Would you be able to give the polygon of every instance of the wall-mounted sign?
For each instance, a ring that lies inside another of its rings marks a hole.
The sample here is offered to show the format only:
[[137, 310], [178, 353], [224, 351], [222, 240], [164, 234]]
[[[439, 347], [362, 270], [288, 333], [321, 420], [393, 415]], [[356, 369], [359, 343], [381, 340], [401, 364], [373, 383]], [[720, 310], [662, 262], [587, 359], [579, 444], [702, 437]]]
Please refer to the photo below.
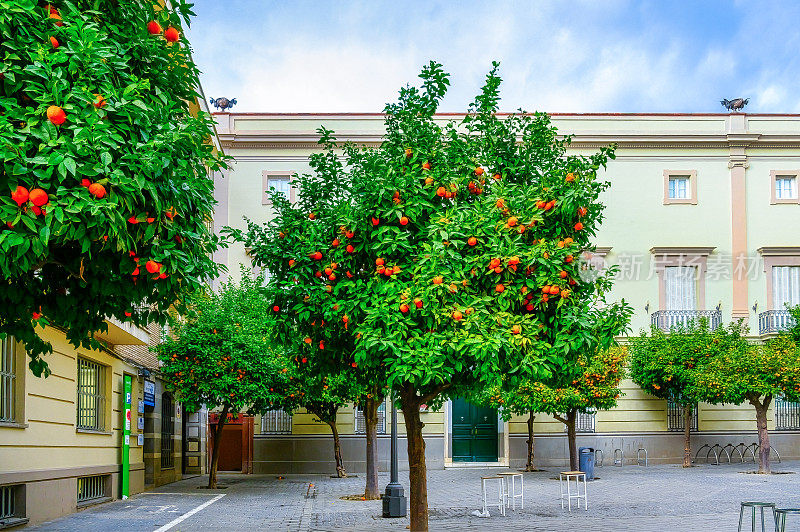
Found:
[[137, 425], [137, 429], [139, 430], [143, 430], [144, 428], [144, 417], [139, 416], [138, 418]]
[[145, 380], [144, 383], [144, 391], [143, 402], [145, 406], [155, 407], [155, 384], [153, 381]]
[[139, 400], [138, 403], [138, 413], [144, 413], [144, 402], [143, 400]]
[[139, 433], [137, 438], [137, 442], [139, 446], [143, 446], [144, 442], [144, 434], [140, 433]]

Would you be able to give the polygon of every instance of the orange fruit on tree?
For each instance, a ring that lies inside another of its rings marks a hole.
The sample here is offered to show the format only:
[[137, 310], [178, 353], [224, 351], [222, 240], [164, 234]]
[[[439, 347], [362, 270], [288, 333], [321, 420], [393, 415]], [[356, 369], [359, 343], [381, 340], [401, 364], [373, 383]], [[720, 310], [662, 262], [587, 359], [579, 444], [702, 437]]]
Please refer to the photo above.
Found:
[[512, 334], [517, 335], [521, 333], [521, 327], [518, 325], [514, 325], [511, 329]]
[[565, 178], [565, 181], [568, 182], [574, 182], [575, 180], [575, 175], [572, 173], [568, 173]]
[[433, 178], [429, 176], [425, 180], [425, 184], [428, 185], [432, 184], [434, 180], [433, 179]]
[[171, 26], [164, 31], [164, 36], [167, 41], [172, 43], [177, 42], [180, 38], [180, 32], [174, 27]]
[[555, 295], [559, 294], [560, 289], [558, 286], [554, 285], [552, 286], [551, 286], [549, 291], [551, 295]]
[[399, 310], [404, 314], [408, 313], [409, 309], [408, 305], [404, 303], [399, 306]]
[[50, 36], [49, 39], [51, 43], [53, 49], [55, 49], [59, 48], [60, 45], [58, 40], [53, 36]]
[[470, 237], [467, 242], [469, 246], [475, 246], [477, 243], [477, 239], [474, 237]]
[[484, 169], [481, 167], [476, 167], [474, 170], [474, 172], [476, 176], [480, 176], [484, 174]]
[[410, 148], [406, 148], [404, 152], [404, 153], [407, 159], [408, 158], [412, 157], [413, 153], [412, 149]]
[[425, 170], [429, 170], [431, 169], [431, 165], [428, 161], [424, 161], [426, 162], [422, 163], [422, 168]]
[[93, 195], [98, 199], [103, 199], [106, 195], [106, 190], [104, 186], [98, 183], [92, 183], [88, 188], [89, 193]]
[[148, 260], [145, 266], [149, 274], [154, 274], [160, 271], [161, 267], [162, 266], [158, 263], [152, 260]]
[[459, 311], [457, 310], [453, 312], [451, 316], [455, 321], [460, 321], [463, 317], [462, 313]]
[[574, 226], [574, 230], [579, 231], [583, 229], [584, 227], [582, 223], [581, 222], [577, 222]]
[[433, 284], [437, 285], [442, 284], [443, 280], [442, 276], [435, 276], [433, 279]]
[[66, 114], [62, 108], [58, 106], [49, 106], [46, 112], [47, 117], [51, 123], [58, 126], [63, 124], [66, 120]]
[[156, 35], [161, 34], [162, 30], [162, 28], [160, 24], [156, 21], [153, 20], [148, 23], [147, 28], [148, 32], [152, 35]]
[[29, 192], [27, 188], [18, 185], [14, 191], [11, 195], [12, 200], [16, 202], [20, 207], [28, 201], [29, 197]]
[[496, 285], [495, 290], [498, 293], [502, 293], [505, 289], [504, 285], [500, 283]]
[[508, 219], [507, 224], [508, 227], [514, 227], [518, 222], [518, 221], [517, 217], [513, 216]]
[[31, 190], [28, 198], [32, 202], [35, 207], [40, 207], [44, 205], [48, 202], [48, 195], [43, 189], [37, 188], [32, 190]]
[[408, 224], [409, 222], [409, 220], [406, 216], [402, 216], [399, 221], [400, 225], [404, 226]]

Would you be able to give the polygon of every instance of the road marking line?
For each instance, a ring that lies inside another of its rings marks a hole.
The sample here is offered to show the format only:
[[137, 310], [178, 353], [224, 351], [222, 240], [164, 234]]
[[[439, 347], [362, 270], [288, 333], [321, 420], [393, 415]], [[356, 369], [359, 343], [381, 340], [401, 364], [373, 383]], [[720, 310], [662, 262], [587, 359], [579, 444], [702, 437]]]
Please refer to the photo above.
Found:
[[198, 512], [212, 504], [226, 495], [227, 494], [221, 494], [202, 504], [154, 531], [155, 532], [165, 532], [183, 521]]
[[213, 495], [209, 493], [204, 493], [182, 492], [142, 492], [136, 495], [192, 495], [209, 496]]

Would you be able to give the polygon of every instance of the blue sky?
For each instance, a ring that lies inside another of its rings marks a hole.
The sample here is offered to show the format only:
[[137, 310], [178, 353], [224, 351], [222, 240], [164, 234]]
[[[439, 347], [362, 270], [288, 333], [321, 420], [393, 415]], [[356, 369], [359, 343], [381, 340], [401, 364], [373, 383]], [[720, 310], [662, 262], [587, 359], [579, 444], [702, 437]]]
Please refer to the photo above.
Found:
[[237, 97], [239, 112], [377, 112], [396, 97], [399, 87], [415, 80], [420, 68], [432, 59], [441, 62], [453, 78], [450, 91], [440, 110], [462, 112], [477, 92], [493, 60], [501, 61], [502, 110], [526, 109], [553, 112], [721, 112], [720, 98], [750, 97], [748, 112], [800, 113], [800, 31], [800, 1], [638, 1], [608, 0], [559, 2], [539, 1], [326, 1], [195, 0], [197, 16], [188, 32], [195, 60], [203, 72], [202, 81], [207, 97]]

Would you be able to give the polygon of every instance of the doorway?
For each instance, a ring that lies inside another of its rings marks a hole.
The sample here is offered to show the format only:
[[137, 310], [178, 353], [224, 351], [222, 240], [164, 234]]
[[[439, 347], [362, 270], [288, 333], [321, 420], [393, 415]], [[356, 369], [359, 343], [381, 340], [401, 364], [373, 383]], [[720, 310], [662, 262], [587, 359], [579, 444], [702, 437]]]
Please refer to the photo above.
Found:
[[452, 399], [452, 462], [496, 462], [498, 458], [498, 416], [496, 410], [475, 405], [462, 398]]

